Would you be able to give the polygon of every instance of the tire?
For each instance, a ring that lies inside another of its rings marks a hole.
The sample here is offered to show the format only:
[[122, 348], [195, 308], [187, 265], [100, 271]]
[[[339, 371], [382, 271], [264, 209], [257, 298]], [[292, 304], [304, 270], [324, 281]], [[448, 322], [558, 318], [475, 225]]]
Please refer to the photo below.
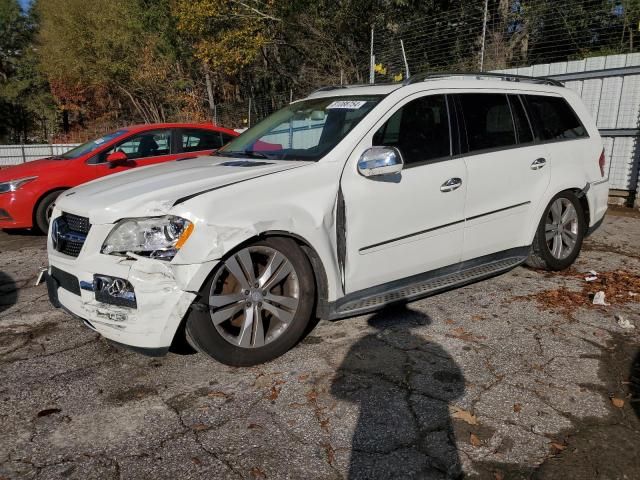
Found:
[[[563, 270], [572, 265], [580, 252], [587, 227], [584, 212], [580, 202], [576, 195], [568, 190], [560, 193], [553, 197], [546, 209], [538, 226], [533, 242], [531, 252], [526, 262], [527, 265], [533, 268], [555, 271]], [[567, 220], [563, 223], [565, 216]]]
[[46, 234], [48, 231], [50, 218], [55, 201], [64, 190], [58, 190], [45, 195], [39, 202], [34, 215], [34, 227], [39, 233]]
[[188, 342], [199, 351], [222, 363], [233, 366], [251, 366], [269, 361], [285, 353], [295, 345], [305, 333], [312, 315], [315, 296], [315, 284], [312, 268], [307, 257], [293, 240], [285, 238], [268, 238], [243, 247], [227, 257], [215, 270], [199, 292], [201, 301], [208, 308], [192, 309], [186, 321], [186, 337]]

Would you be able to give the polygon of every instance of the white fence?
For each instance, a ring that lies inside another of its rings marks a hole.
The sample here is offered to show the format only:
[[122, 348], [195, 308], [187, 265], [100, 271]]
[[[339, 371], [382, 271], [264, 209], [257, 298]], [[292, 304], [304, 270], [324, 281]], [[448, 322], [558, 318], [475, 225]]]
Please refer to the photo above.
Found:
[[0, 166], [16, 165], [30, 161], [62, 154], [78, 145], [76, 144], [36, 144], [32, 145], [0, 145]]

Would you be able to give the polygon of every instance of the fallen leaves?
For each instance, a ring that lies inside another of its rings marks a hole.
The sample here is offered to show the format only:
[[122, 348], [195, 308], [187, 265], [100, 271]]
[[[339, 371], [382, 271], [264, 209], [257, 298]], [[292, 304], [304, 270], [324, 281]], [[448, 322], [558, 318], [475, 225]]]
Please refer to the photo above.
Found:
[[267, 397], [270, 401], [275, 401], [278, 397], [280, 393], [281, 389], [281, 387], [275, 385], [273, 386], [272, 386], [269, 393]]
[[470, 425], [478, 425], [477, 417], [475, 415], [468, 411], [455, 406], [450, 406], [450, 413], [452, 418], [461, 420], [465, 422]]
[[327, 442], [326, 443], [322, 443], [321, 445], [324, 449], [327, 456], [327, 462], [332, 466], [335, 460], [335, 451], [331, 444]]
[[459, 339], [464, 341], [471, 342], [476, 342], [480, 340], [484, 340], [487, 338], [484, 336], [476, 335], [466, 330], [462, 327], [459, 327], [452, 330], [452, 333], [447, 335], [447, 336]]
[[623, 408], [625, 403], [626, 402], [622, 399], [615, 397], [611, 397], [610, 402], [611, 400], [612, 405], [617, 408]]
[[513, 410], [515, 413], [519, 413], [521, 411], [522, 407], [523, 406], [519, 403], [515, 403], [513, 406]]
[[191, 429], [197, 432], [200, 431], [206, 430], [209, 428], [208, 425], [204, 425], [206, 424], [198, 423], [200, 424], [195, 424], [191, 426]]
[[589, 282], [584, 282], [584, 274], [573, 271], [565, 273], [555, 272], [554, 276], [574, 278], [580, 281], [581, 290], [570, 290], [563, 286], [556, 289], [548, 290], [516, 298], [521, 299], [533, 299], [544, 309], [551, 311], [559, 311], [569, 317], [579, 307], [592, 308], [599, 308], [599, 305], [592, 305], [592, 299], [596, 293], [602, 292], [609, 303], [613, 305], [620, 305], [637, 301], [636, 295], [640, 290], [640, 275], [623, 270], [612, 271], [599, 273], [597, 279]]
[[556, 455], [560, 453], [567, 448], [567, 445], [563, 443], [556, 441], [554, 441], [550, 443], [550, 445], [552, 454]]
[[267, 477], [266, 473], [258, 467], [254, 466], [255, 467], [252, 467], [250, 471], [250, 475], [255, 479], [266, 479]]
[[470, 442], [473, 447], [479, 447], [481, 446], [481, 442], [478, 436], [472, 433], [470, 435]]
[[212, 398], [225, 398], [225, 399], [230, 397], [231, 396], [225, 393], [226, 392], [218, 391], [212, 391], [207, 394], [207, 397]]

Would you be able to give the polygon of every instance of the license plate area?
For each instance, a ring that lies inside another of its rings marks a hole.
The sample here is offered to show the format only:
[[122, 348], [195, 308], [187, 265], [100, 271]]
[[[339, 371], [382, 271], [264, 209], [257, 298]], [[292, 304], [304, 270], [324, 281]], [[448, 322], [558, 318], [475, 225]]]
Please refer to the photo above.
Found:
[[80, 296], [80, 286], [79, 281], [77, 277], [69, 273], [63, 271], [53, 266], [52, 265], [50, 274], [60, 287], [76, 295]]

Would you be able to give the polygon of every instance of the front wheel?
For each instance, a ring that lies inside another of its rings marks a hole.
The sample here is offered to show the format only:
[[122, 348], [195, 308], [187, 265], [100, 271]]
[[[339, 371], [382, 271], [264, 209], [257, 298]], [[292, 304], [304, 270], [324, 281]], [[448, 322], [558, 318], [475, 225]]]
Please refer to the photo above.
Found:
[[314, 275], [307, 257], [293, 240], [282, 238], [270, 238], [255, 243], [238, 250], [221, 263], [200, 291], [201, 302], [206, 304], [208, 308], [191, 310], [186, 323], [186, 331], [189, 342], [198, 350], [227, 365], [240, 366], [249, 366], [269, 361], [283, 354], [295, 345], [304, 334], [312, 313], [315, 295]]
[[587, 227], [584, 212], [579, 200], [573, 192], [561, 192], [554, 197], [546, 208], [535, 235], [530, 255], [526, 262], [530, 267], [557, 271], [566, 269], [575, 261], [581, 249], [582, 243]]
[[39, 202], [34, 215], [34, 228], [41, 233], [47, 234], [50, 221], [52, 215], [56, 200], [63, 190], [56, 190], [58, 191], [51, 192], [44, 196]]

